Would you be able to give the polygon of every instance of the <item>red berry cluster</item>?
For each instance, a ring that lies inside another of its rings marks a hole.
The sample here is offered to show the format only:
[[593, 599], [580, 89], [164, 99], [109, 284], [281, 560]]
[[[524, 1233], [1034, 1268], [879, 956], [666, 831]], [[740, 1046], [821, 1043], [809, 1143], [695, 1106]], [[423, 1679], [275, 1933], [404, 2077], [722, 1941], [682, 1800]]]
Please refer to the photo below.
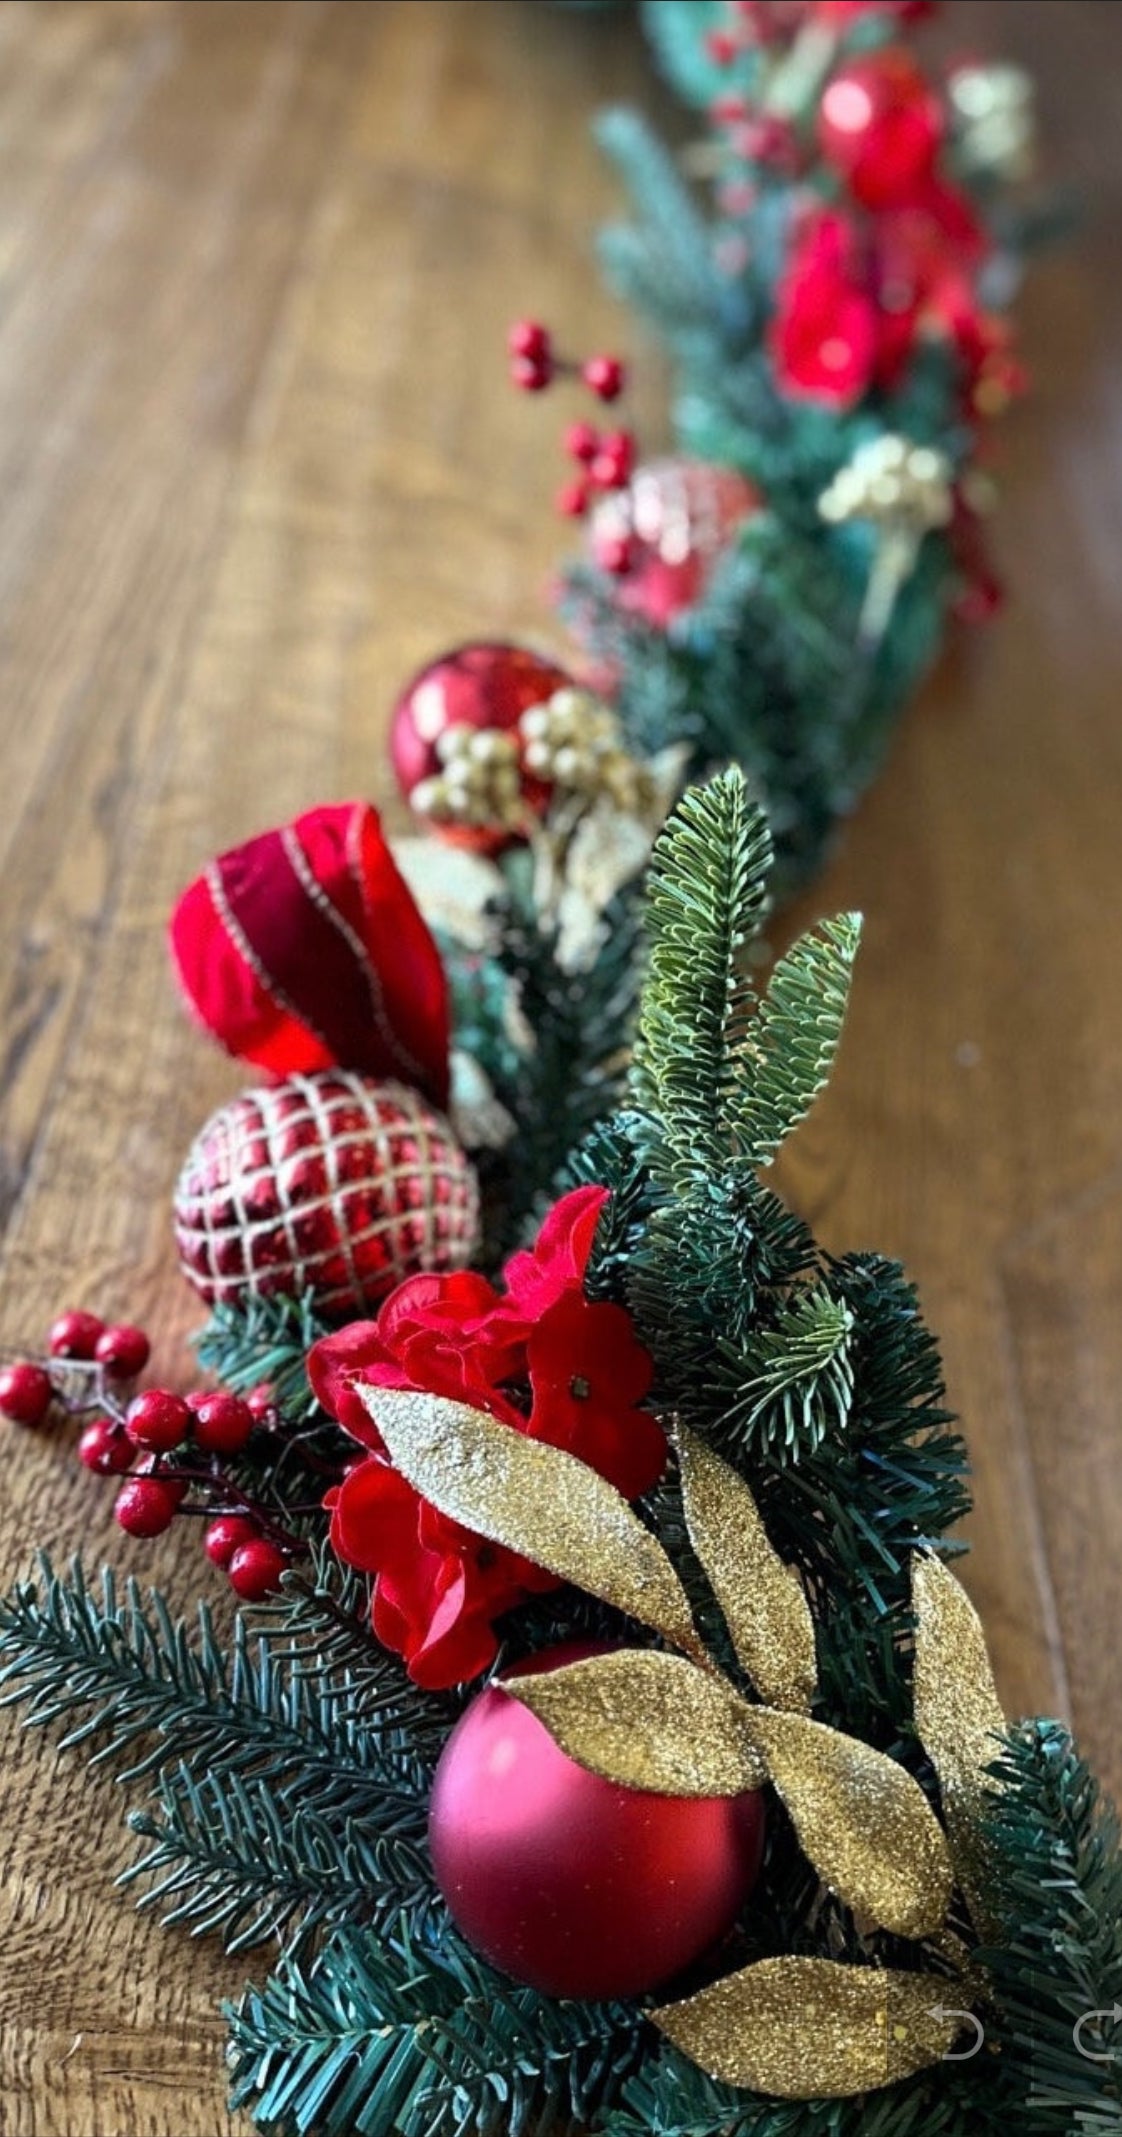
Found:
[[596, 397], [606, 403], [616, 401], [624, 390], [625, 372], [622, 362], [613, 355], [597, 354], [583, 361], [566, 357], [556, 351], [550, 331], [540, 321], [525, 319], [514, 323], [507, 334], [511, 381], [521, 389], [530, 392], [542, 391], [560, 376], [579, 377]]
[[[147, 1364], [150, 1354], [149, 1340], [142, 1330], [130, 1324], [107, 1324], [89, 1312], [68, 1311], [52, 1322], [46, 1342], [50, 1361], [89, 1368], [110, 1382], [126, 1383], [134, 1379]], [[18, 1360], [0, 1369], [0, 1415], [22, 1426], [35, 1427], [42, 1423], [53, 1401], [60, 1395], [47, 1364]]]
[[[576, 470], [559, 491], [556, 502], [559, 513], [566, 518], [583, 518], [597, 496], [626, 490], [635, 468], [636, 454], [635, 436], [629, 429], [602, 430], [582, 419], [569, 425], [563, 435], [564, 450]], [[613, 402], [625, 391], [624, 365], [614, 356], [598, 355], [582, 361], [558, 356], [548, 329], [536, 320], [520, 320], [513, 325], [508, 336], [512, 381], [526, 391], [541, 391], [559, 376], [578, 378], [602, 402]], [[605, 537], [597, 546], [597, 561], [611, 574], [622, 577], [633, 563], [633, 545], [627, 532]]]
[[77, 1449], [79, 1461], [95, 1475], [125, 1477], [113, 1506], [116, 1520], [131, 1537], [152, 1538], [168, 1529], [177, 1513], [208, 1515], [203, 1549], [243, 1599], [258, 1600], [275, 1590], [291, 1558], [303, 1550], [303, 1542], [262, 1509], [223, 1467], [226, 1460], [243, 1452], [255, 1430], [278, 1431], [281, 1423], [268, 1386], [257, 1387], [244, 1398], [224, 1390], [196, 1391], [184, 1397], [158, 1386], [129, 1396], [134, 1380], [149, 1362], [150, 1344], [144, 1331], [130, 1324], [106, 1324], [90, 1313], [70, 1310], [51, 1324], [45, 1360], [17, 1360], [0, 1369], [0, 1416], [27, 1428], [41, 1425], [52, 1406], [84, 1422]]

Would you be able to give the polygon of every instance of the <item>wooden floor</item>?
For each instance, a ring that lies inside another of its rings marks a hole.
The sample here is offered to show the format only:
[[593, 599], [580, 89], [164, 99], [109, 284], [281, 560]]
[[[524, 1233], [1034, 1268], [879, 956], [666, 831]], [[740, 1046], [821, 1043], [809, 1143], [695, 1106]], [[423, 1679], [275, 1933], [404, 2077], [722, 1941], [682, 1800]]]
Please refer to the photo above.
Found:
[[[166, 974], [161, 928], [173, 893], [213, 850], [317, 800], [388, 795], [381, 736], [395, 689], [419, 660], [466, 635], [551, 631], [539, 591], [558, 549], [554, 413], [505, 389], [502, 329], [519, 308], [568, 322], [586, 348], [626, 335], [588, 261], [590, 231], [613, 197], [585, 128], [596, 102], [622, 94], [658, 100], [629, 23], [505, 0], [6, 0], [0, 6], [0, 1319], [0, 1341], [34, 1343], [57, 1306], [84, 1303], [146, 1321], [173, 1367], [194, 1311], [169, 1254], [168, 1192], [191, 1133], [238, 1078], [185, 1027]], [[952, 38], [1033, 60], [1055, 162], [1084, 183], [1092, 220], [1078, 249], [1041, 265], [1022, 312], [1036, 398], [1007, 426], [1000, 545], [1014, 600], [994, 629], [956, 650], [908, 718], [888, 772], [801, 913], [860, 904], [869, 918], [851, 1026], [833, 1091], [803, 1133], [785, 1182], [831, 1245], [896, 1252], [920, 1279], [977, 1461], [972, 1589], [984, 1608], [1010, 1709], [1068, 1711], [1112, 1784], [1122, 1786], [1122, 279], [1117, 272], [1122, 146], [1116, 115], [1122, 10], [1101, 0], [952, 0]], [[225, 2130], [218, 2000], [247, 1968], [161, 1932], [110, 1889], [129, 1851], [119, 1795], [5, 1726], [0, 1777], [0, 2129], [6, 2137], [213, 2137]], [[123, 1546], [102, 1493], [52, 1439], [6, 1431], [0, 1577], [7, 1583], [40, 1544], [139, 1567], [188, 1598], [200, 1582], [178, 1548]], [[636, 406], [649, 445], [661, 441], [663, 395], [652, 367]]]

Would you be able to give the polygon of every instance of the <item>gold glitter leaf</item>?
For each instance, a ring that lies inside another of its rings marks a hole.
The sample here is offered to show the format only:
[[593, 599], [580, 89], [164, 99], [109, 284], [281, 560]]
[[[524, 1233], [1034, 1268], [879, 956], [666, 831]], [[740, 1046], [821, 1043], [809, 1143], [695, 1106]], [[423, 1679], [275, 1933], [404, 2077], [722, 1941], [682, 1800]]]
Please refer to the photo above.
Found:
[[805, 1714], [809, 1709], [817, 1681], [814, 1624], [798, 1573], [781, 1560], [768, 1539], [752, 1493], [740, 1476], [695, 1435], [680, 1425], [675, 1429], [684, 1509], [690, 1538], [723, 1612], [740, 1663], [767, 1704]]
[[945, 1836], [921, 1788], [902, 1766], [858, 1740], [800, 1716], [746, 1707], [746, 1725], [766, 1761], [771, 1780], [787, 1806], [803, 1848], [827, 1885], [855, 1912], [900, 1935], [917, 1939], [935, 1932], [943, 1924], [953, 1889], [953, 1872]]
[[653, 2021], [679, 2049], [713, 2078], [740, 2088], [790, 2099], [848, 2097], [888, 2086], [940, 2061], [954, 2043], [961, 2015], [943, 2008], [949, 1984], [938, 1976], [848, 1966], [822, 1960], [782, 1957], [762, 1961], [723, 1979], [686, 2000], [651, 2012]]
[[937, 1556], [917, 1552], [912, 1564], [912, 1590], [917, 1622], [914, 1673], [914, 1707], [917, 1732], [935, 1768], [956, 1871], [978, 1926], [985, 1935], [989, 1920], [984, 1897], [987, 1876], [980, 1818], [987, 1786], [986, 1769], [996, 1755], [1006, 1721], [998, 1699], [981, 1622], [962, 1584]]
[[730, 1687], [682, 1658], [652, 1651], [620, 1650], [581, 1660], [539, 1675], [505, 1679], [505, 1688], [541, 1720], [561, 1749], [581, 1765], [621, 1786], [680, 1797], [733, 1796], [764, 1783], [767, 1771], [744, 1726], [750, 1711]]
[[355, 1390], [375, 1422], [395, 1466], [420, 1493], [446, 1515], [476, 1533], [510, 1549], [658, 1631], [684, 1651], [705, 1658], [685, 1593], [662, 1546], [642, 1525], [623, 1496], [596, 1471], [564, 1451], [532, 1439], [469, 1404], [412, 1391], [359, 1386]]

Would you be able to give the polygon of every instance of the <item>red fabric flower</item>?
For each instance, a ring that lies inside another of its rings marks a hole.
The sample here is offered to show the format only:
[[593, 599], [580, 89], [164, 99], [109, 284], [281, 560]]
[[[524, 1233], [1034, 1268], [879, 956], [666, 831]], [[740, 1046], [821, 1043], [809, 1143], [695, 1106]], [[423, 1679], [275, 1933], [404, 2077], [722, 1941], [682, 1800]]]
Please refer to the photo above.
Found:
[[813, 10], [814, 19], [840, 32], [847, 30], [861, 17], [878, 16], [893, 19], [902, 23], [915, 22], [932, 17], [938, 11], [938, 0], [816, 0]]
[[654, 1485], [665, 1461], [665, 1438], [655, 1418], [640, 1407], [651, 1383], [652, 1363], [623, 1307], [586, 1298], [583, 1278], [607, 1191], [596, 1186], [578, 1189], [553, 1206], [532, 1249], [510, 1259], [502, 1294], [473, 1272], [408, 1279], [385, 1303], [376, 1321], [355, 1324], [315, 1345], [308, 1359], [311, 1382], [320, 1401], [368, 1451], [329, 1496], [332, 1546], [343, 1560], [375, 1576], [371, 1623], [379, 1640], [402, 1655], [414, 1681], [433, 1689], [464, 1681], [486, 1667], [498, 1650], [493, 1622], [526, 1595], [558, 1585], [551, 1574], [443, 1516], [394, 1470], [360, 1388], [409, 1387], [473, 1403], [515, 1430], [574, 1454], [633, 1500]]
[[899, 383], [922, 335], [932, 333], [954, 343], [968, 412], [984, 412], [972, 398], [979, 377], [994, 375], [995, 349], [1004, 350], [1004, 329], [978, 306], [972, 277], [985, 252], [985, 238], [967, 202], [950, 187], [933, 178], [916, 205], [868, 218], [863, 229], [836, 209], [817, 210], [808, 217], [794, 243], [779, 290], [769, 338], [772, 356], [783, 389], [841, 409], [852, 406], [875, 385], [889, 391]]
[[449, 1014], [445, 974], [435, 943], [382, 835], [377, 814], [363, 803], [318, 808], [219, 857], [183, 893], [171, 918], [170, 950], [191, 1010], [230, 1053], [280, 1076], [338, 1066], [374, 1076], [395, 1076], [444, 1106], [448, 1093]]
[[842, 214], [824, 210], [808, 219], [793, 248], [777, 294], [777, 306], [770, 333], [771, 351], [783, 386], [788, 392], [812, 397], [839, 408], [851, 407], [871, 387], [878, 364], [879, 312], [863, 272], [858, 235]]

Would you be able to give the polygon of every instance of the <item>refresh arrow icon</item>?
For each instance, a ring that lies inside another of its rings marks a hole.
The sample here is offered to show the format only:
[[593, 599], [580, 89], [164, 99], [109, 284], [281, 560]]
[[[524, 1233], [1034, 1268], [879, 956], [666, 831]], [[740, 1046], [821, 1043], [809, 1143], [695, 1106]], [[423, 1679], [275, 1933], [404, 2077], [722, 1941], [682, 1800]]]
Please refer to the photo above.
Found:
[[970, 2011], [936, 2006], [930, 2008], [929, 2014], [939, 2022], [953, 2020], [958, 2021], [959, 2027], [972, 2026], [976, 2036], [972, 2044], [960, 2050], [950, 2049], [944, 2053], [942, 2060], [956, 2062], [972, 2059], [983, 2048], [985, 2037], [984, 2027], [975, 2014]]
[[1093, 2025], [1113, 2022], [1116, 2026], [1122, 2023], [1122, 2005], [1116, 2004], [1112, 2009], [1094, 2010], [1082, 2014], [1073, 2027], [1073, 2041], [1077, 2052], [1086, 2059], [1100, 2063], [1110, 2062], [1118, 2059], [1118, 2050], [1096, 2051], [1083, 2045], [1081, 2036], [1084, 2028]]

